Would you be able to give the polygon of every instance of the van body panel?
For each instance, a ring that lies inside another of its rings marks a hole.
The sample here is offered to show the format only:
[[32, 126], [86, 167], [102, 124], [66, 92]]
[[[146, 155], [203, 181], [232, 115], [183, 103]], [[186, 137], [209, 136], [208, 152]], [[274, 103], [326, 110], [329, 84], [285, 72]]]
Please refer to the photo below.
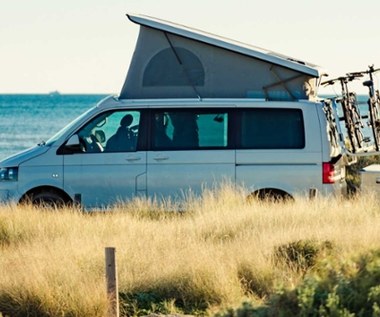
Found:
[[28, 175], [28, 177], [26, 178], [21, 177], [19, 181], [20, 186], [19, 187], [20, 196], [21, 196], [31, 190], [42, 187], [52, 187], [60, 189], [64, 188], [63, 187], [63, 168], [62, 164], [58, 165], [37, 165], [21, 166], [19, 170], [19, 175]]
[[61, 156], [56, 156], [56, 147], [45, 147], [45, 151], [42, 151], [42, 154], [33, 157], [19, 165], [19, 170], [18, 189], [20, 198], [28, 191], [41, 187], [53, 187], [61, 189], [63, 188], [63, 160]]
[[146, 174], [146, 152], [135, 152], [131, 153], [124, 152], [120, 153], [90, 153], [82, 154], [64, 155], [64, 190], [72, 197], [79, 194], [83, 205], [91, 208], [98, 207], [103, 207], [131, 199], [142, 192], [146, 190], [145, 178], [140, 176]]
[[[302, 118], [303, 122], [299, 123], [300, 127], [297, 134], [304, 133], [304, 143], [295, 144], [294, 148], [284, 149], [279, 148], [267, 149], [236, 149], [236, 179], [238, 184], [248, 187], [253, 192], [268, 189], [274, 189], [282, 191], [293, 196], [307, 192], [309, 188], [315, 188], [322, 191], [322, 147], [320, 135], [321, 131], [317, 111], [318, 104], [307, 102], [290, 103], [271, 103], [272, 109], [290, 109], [302, 111]], [[276, 130], [272, 134], [277, 134], [276, 138], [294, 138], [290, 135], [287, 135], [287, 131], [280, 131], [281, 125], [277, 128], [274, 124]], [[268, 103], [261, 103], [248, 108], [261, 108]], [[269, 120], [277, 120], [270, 117]], [[293, 145], [289, 143], [290, 148]]]
[[315, 188], [322, 191], [322, 167], [320, 162], [321, 156], [319, 152], [308, 152], [304, 150], [281, 151], [277, 150], [266, 151], [244, 150], [236, 150], [236, 175], [237, 183], [248, 187], [255, 191], [270, 188], [280, 189], [293, 196], [305, 192], [310, 188]]
[[172, 151], [148, 152], [148, 166], [147, 175], [148, 197], [167, 197], [180, 198], [190, 192], [196, 195], [200, 195], [203, 189], [210, 189], [223, 182], [235, 182], [235, 150], [197, 150], [192, 151]]
[[317, 180], [321, 179], [321, 166], [310, 164], [251, 164], [237, 166], [236, 173], [237, 184], [241, 186], [246, 187], [253, 193], [257, 191], [268, 189], [274, 189], [282, 191], [292, 196], [305, 194], [310, 188], [315, 188], [321, 191], [322, 189], [322, 182]]
[[31, 148], [27, 149], [9, 157], [8, 157], [1, 161], [1, 165], [4, 166], [18, 166], [24, 162], [25, 162], [43, 154], [48, 151], [51, 148], [46, 146], [43, 145], [39, 146], [35, 146]]
[[293, 165], [291, 166], [300, 165], [320, 165], [321, 155], [319, 152], [308, 152], [304, 150], [240, 150], [236, 150], [236, 166], [247, 165]]

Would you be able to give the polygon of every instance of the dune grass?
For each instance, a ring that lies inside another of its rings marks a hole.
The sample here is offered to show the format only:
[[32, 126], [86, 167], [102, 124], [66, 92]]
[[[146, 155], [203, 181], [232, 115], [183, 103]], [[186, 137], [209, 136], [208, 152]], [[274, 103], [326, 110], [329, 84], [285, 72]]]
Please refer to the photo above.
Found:
[[[189, 198], [181, 208], [182, 212], [175, 212], [175, 206], [137, 199], [127, 204], [121, 204], [106, 212], [88, 213], [73, 209], [54, 211], [40, 210], [27, 205], [23, 207], [12, 205], [0, 206], [0, 312], [5, 316], [107, 316], [107, 299], [105, 287], [104, 247], [116, 247], [119, 284], [121, 316], [144, 315], [154, 312], [211, 315], [231, 307], [238, 307], [243, 301], [249, 301], [259, 306], [264, 304], [280, 289], [295, 289], [304, 279], [306, 274], [321, 261], [332, 259], [343, 262], [351, 258], [380, 248], [380, 215], [379, 200], [373, 195], [359, 196], [350, 200], [319, 198], [311, 201], [304, 199], [282, 204], [259, 201], [246, 202], [243, 192], [228, 186], [224, 186], [218, 190], [206, 191], [201, 198]], [[306, 257], [289, 252], [289, 248], [306, 250]]]

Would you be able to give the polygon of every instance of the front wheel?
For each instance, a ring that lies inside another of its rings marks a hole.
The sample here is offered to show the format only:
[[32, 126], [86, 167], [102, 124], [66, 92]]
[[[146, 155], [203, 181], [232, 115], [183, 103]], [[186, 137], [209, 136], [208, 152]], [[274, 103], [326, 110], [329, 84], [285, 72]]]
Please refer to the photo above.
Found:
[[51, 208], [62, 208], [66, 206], [70, 205], [70, 202], [61, 195], [55, 191], [53, 190], [45, 190], [38, 192], [27, 195], [27, 197], [22, 201], [24, 202], [28, 202], [35, 206]]

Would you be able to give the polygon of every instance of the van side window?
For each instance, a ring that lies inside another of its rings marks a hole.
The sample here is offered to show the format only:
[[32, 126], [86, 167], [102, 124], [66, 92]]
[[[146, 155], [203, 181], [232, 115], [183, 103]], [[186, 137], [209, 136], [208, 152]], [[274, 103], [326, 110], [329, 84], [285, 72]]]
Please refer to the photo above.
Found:
[[104, 113], [93, 119], [77, 132], [83, 146], [83, 152], [91, 153], [102, 152], [127, 152], [136, 151], [139, 133], [140, 119], [140, 111], [134, 110], [129, 111], [112, 111]]
[[240, 111], [240, 148], [249, 149], [299, 149], [304, 148], [305, 144], [304, 125], [302, 111], [299, 109], [286, 109], [257, 108], [253, 109], [248, 109]]
[[151, 131], [151, 145], [153, 150], [187, 150], [196, 149], [219, 148], [226, 148], [228, 144], [228, 112], [221, 112], [217, 111], [207, 112], [197, 109], [186, 110], [154, 111], [153, 116], [153, 123]]

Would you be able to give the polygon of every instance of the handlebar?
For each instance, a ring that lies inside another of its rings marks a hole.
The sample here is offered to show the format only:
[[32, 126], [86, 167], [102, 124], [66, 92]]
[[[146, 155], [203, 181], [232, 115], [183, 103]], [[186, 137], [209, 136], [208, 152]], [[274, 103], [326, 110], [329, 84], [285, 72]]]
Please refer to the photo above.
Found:
[[339, 81], [342, 85], [342, 83], [347, 83], [365, 75], [359, 72], [354, 72], [356, 73], [347, 73], [346, 76], [343, 76], [326, 81], [321, 83], [321, 85], [326, 86], [332, 85]]
[[373, 87], [373, 79], [372, 74], [377, 72], [380, 71], [380, 68], [374, 68], [374, 65], [369, 65], [367, 70], [363, 71], [353, 72], [347, 73], [346, 76], [341, 76], [321, 83], [321, 85], [325, 86], [334, 85], [336, 82], [340, 82], [343, 88], [343, 85], [354, 80], [362, 77], [367, 74], [370, 76], [369, 80], [363, 82], [363, 85], [367, 87]]
[[345, 81], [347, 77], [343, 76], [341, 77], [335, 78], [321, 83], [321, 85], [328, 86], [328, 85], [332, 85], [339, 81], [340, 82], [344, 81], [344, 79]]
[[361, 77], [365, 75], [366, 74], [372, 74], [377, 72], [380, 71], [380, 68], [375, 69], [374, 66], [375, 65], [369, 65], [367, 70], [363, 71], [347, 73], [347, 76], [351, 76], [350, 75]]

